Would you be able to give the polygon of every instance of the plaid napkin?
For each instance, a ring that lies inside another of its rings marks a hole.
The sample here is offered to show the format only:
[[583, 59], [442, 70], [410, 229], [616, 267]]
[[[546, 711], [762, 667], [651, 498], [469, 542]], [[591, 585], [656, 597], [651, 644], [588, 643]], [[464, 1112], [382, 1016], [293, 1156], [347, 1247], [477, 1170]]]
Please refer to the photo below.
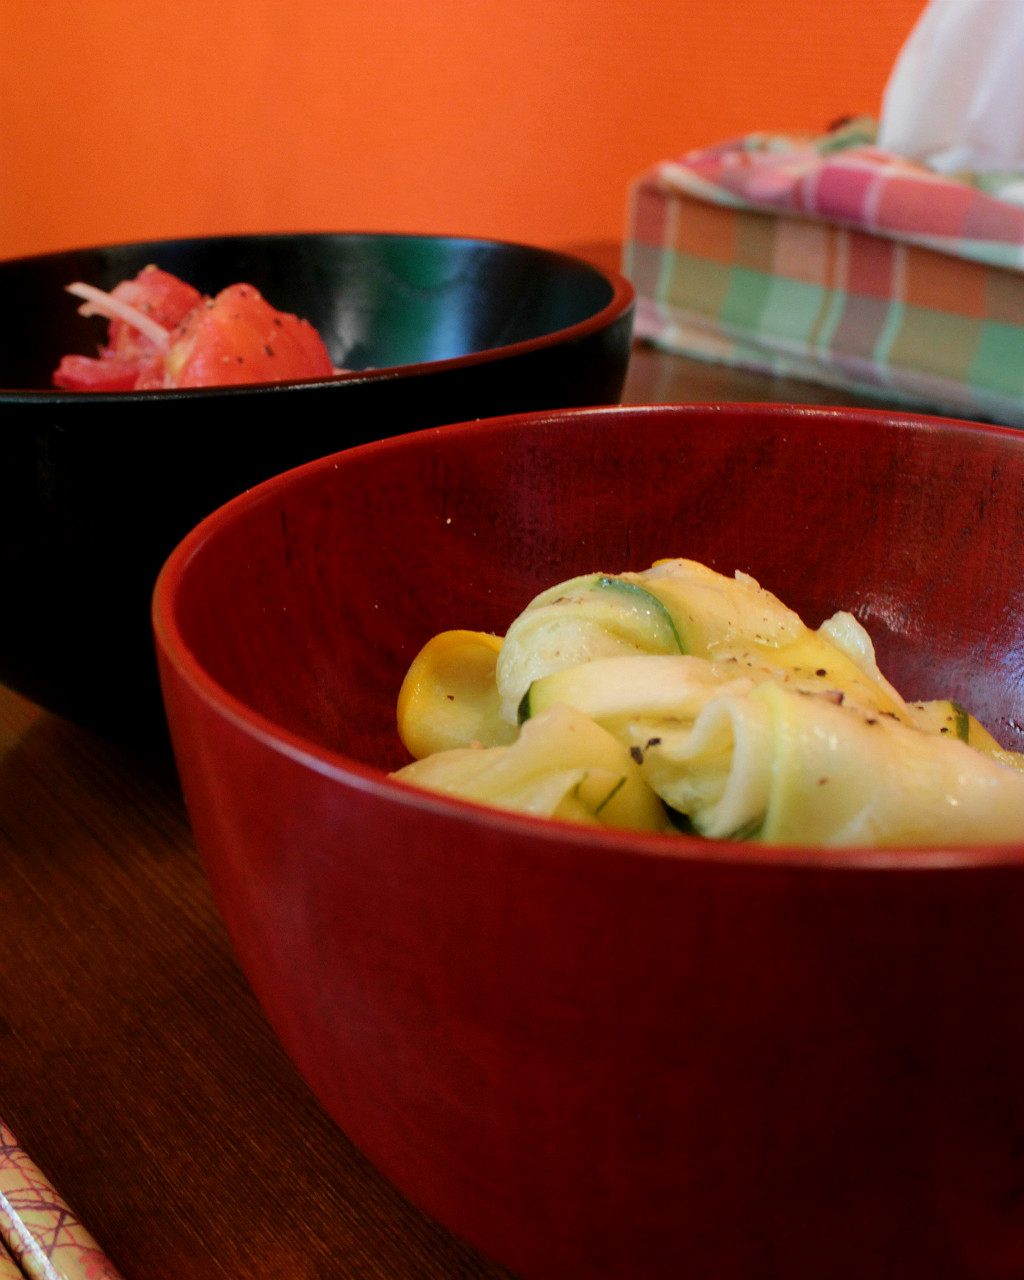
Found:
[[1013, 202], [1023, 193], [1019, 174], [941, 176], [875, 146], [873, 120], [849, 121], [819, 138], [756, 134], [663, 162], [633, 183], [624, 267], [638, 291], [637, 334], [671, 350], [784, 375], [799, 376], [944, 412], [1024, 425], [1024, 208]]

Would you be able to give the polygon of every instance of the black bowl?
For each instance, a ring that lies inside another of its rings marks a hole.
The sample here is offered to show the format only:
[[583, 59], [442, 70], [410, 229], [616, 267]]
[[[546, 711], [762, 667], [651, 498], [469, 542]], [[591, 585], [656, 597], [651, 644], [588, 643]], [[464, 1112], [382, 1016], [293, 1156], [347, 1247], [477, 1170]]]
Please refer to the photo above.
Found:
[[[0, 631], [0, 680], [52, 710], [119, 735], [163, 734], [149, 626], [149, 598], [157, 572], [169, 552], [193, 525], [232, 496], [302, 462], [371, 440], [452, 422], [537, 409], [615, 403], [622, 394], [632, 333], [633, 291], [627, 281], [576, 258], [534, 247], [476, 239], [386, 234], [310, 233], [201, 238], [92, 248], [0, 262], [4, 324], [0, 358], [0, 590], [5, 622]], [[78, 279], [108, 290], [152, 261], [209, 294], [239, 280], [254, 284], [276, 308], [304, 316], [320, 331], [336, 364], [355, 371], [340, 378], [213, 389], [109, 393], [70, 393], [51, 389], [51, 373], [66, 352], [94, 353], [106, 330], [102, 321], [83, 319], [63, 286]]]

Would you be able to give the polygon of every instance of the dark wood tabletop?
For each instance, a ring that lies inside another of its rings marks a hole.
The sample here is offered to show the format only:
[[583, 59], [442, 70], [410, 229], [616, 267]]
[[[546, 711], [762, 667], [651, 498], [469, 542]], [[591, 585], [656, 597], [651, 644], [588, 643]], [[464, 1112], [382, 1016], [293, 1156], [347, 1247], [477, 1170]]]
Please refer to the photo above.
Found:
[[[72, 1206], [127, 1280], [308, 1280], [494, 1280], [507, 1275], [413, 1207], [374, 1170], [321, 1110], [277, 1043], [239, 969], [212, 902], [169, 760], [139, 753], [40, 709], [0, 685], [0, 1115]], [[637, 347], [624, 396], [631, 403], [687, 401], [779, 401], [840, 404], [876, 403], [802, 383], [773, 379]]]

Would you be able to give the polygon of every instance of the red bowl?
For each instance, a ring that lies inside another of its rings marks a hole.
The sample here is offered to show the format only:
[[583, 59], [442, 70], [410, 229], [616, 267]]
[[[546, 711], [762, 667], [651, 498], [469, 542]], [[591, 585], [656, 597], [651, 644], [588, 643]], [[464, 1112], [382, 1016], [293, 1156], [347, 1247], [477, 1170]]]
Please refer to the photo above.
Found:
[[526, 415], [431, 430], [356, 448], [273, 478], [215, 512], [174, 551], [155, 588], [154, 617], [166, 707], [191, 819], [217, 899], [249, 978], [286, 1047], [338, 1124], [412, 1200], [528, 1280], [907, 1280], [1008, 1280], [1024, 1273], [1024, 844], [920, 851], [786, 849], [577, 828], [488, 810], [403, 788], [382, 772], [404, 761], [393, 723], [403, 670], [427, 636], [453, 626], [501, 631], [537, 590], [585, 570], [623, 570], [676, 554], [751, 573], [815, 625], [840, 606], [853, 610], [874, 635], [882, 667], [908, 697], [951, 696], [969, 705], [1008, 747], [1024, 747], [1024, 434], [877, 411], [750, 406], [661, 406]]

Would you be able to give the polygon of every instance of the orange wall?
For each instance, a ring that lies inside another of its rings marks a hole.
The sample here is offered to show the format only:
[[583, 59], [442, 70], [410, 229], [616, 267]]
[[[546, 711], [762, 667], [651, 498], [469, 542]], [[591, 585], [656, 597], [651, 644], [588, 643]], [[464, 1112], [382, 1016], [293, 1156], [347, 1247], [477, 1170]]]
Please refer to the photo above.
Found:
[[430, 231], [492, 236], [556, 245], [614, 238], [623, 230], [626, 182], [659, 159], [751, 129], [818, 129], [842, 114], [877, 111], [888, 70], [925, 0], [850, 5], [843, 0], [178, 0], [163, 6], [128, 0], [1, 0], [0, 16], [0, 257], [121, 239], [254, 230], [343, 229]]

